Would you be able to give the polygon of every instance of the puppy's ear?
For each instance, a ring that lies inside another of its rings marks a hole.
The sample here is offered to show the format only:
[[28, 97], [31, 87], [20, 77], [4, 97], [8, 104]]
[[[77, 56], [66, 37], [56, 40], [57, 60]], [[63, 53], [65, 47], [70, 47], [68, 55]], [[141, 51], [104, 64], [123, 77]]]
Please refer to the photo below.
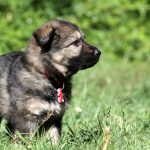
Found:
[[54, 37], [55, 33], [55, 31], [54, 27], [52, 27], [51, 23], [48, 23], [44, 25], [40, 28], [36, 30], [33, 34], [34, 37], [37, 43], [42, 49], [45, 53], [46, 52], [50, 50]]

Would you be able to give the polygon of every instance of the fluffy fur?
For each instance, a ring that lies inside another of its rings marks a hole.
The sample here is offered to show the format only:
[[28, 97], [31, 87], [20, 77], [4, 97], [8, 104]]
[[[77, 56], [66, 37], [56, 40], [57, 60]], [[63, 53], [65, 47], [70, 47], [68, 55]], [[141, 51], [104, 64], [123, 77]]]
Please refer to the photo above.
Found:
[[[13, 53], [6, 54], [0, 57], [0, 117], [8, 120], [7, 128], [13, 133], [17, 130], [22, 134], [28, 135], [32, 135], [38, 128], [40, 132], [43, 128], [45, 130], [47, 135], [50, 137], [53, 144], [57, 143], [59, 139], [61, 131], [61, 123], [64, 113], [70, 102], [71, 96], [71, 87], [72, 89], [71, 81], [72, 75], [79, 71], [79, 70], [88, 68], [92, 66], [98, 62], [100, 54], [100, 51], [96, 48], [90, 45], [85, 41], [83, 32], [75, 25], [71, 23], [63, 21], [54, 20], [47, 23], [42, 26], [34, 32], [32, 37], [25, 52]], [[58, 103], [58, 98], [56, 89], [63, 87], [64, 101], [62, 104]], [[45, 73], [47, 74], [45, 77]]]

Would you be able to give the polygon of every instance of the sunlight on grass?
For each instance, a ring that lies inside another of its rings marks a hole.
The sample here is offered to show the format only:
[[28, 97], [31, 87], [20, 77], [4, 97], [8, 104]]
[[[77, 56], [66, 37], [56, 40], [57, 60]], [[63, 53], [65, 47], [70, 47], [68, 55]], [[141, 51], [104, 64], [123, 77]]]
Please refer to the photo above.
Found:
[[25, 149], [35, 149], [39, 150], [44, 149], [63, 149], [76, 150], [76, 148], [81, 149], [101, 149], [105, 141], [105, 136], [104, 131], [107, 126], [110, 127], [110, 141], [108, 145], [108, 149], [122, 150], [127, 149], [140, 149], [145, 150], [149, 149], [150, 140], [149, 142], [150, 128], [149, 123], [150, 117], [150, 110], [149, 112], [150, 102], [149, 98], [150, 96], [150, 75], [149, 65], [145, 63], [130, 63], [122, 60], [112, 61], [107, 62], [107, 57], [102, 60], [94, 67], [88, 70], [79, 72], [73, 79], [73, 96], [72, 103], [70, 107], [67, 111], [63, 120], [63, 130], [60, 144], [56, 147], [52, 147], [50, 141], [49, 141], [43, 137], [29, 139], [28, 137], [21, 137], [19, 143], [13, 142], [6, 135], [6, 133], [3, 122], [0, 129], [1, 134], [0, 147], [3, 149], [16, 149], [20, 150]]

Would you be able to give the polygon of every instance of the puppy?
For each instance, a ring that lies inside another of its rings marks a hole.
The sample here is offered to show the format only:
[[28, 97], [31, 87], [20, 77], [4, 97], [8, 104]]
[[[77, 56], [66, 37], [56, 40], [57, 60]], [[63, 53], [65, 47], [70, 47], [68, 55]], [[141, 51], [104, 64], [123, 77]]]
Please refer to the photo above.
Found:
[[71, 23], [64, 21], [52, 20], [42, 26], [34, 32], [29, 42], [25, 52], [19, 52], [6, 54], [0, 57], [0, 117], [5, 118], [8, 122], [7, 127], [11, 133], [18, 131], [22, 134], [32, 135], [35, 131], [39, 130], [39, 132], [44, 129], [46, 133], [50, 138], [52, 144], [56, 144], [59, 139], [61, 131], [61, 123], [64, 113], [70, 102], [71, 96], [71, 87], [72, 89], [71, 81], [72, 75], [74, 75], [77, 71], [91, 67], [97, 63], [99, 59], [101, 52], [95, 47], [87, 43], [85, 40], [83, 32], [75, 25]]

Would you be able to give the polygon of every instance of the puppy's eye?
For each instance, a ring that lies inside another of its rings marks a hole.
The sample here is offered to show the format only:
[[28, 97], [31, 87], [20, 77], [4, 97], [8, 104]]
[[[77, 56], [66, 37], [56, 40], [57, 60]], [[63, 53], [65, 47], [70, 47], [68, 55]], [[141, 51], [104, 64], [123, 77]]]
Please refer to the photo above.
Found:
[[72, 44], [72, 45], [79, 46], [80, 46], [82, 41], [80, 40], [82, 39], [79, 39], [75, 40]]

